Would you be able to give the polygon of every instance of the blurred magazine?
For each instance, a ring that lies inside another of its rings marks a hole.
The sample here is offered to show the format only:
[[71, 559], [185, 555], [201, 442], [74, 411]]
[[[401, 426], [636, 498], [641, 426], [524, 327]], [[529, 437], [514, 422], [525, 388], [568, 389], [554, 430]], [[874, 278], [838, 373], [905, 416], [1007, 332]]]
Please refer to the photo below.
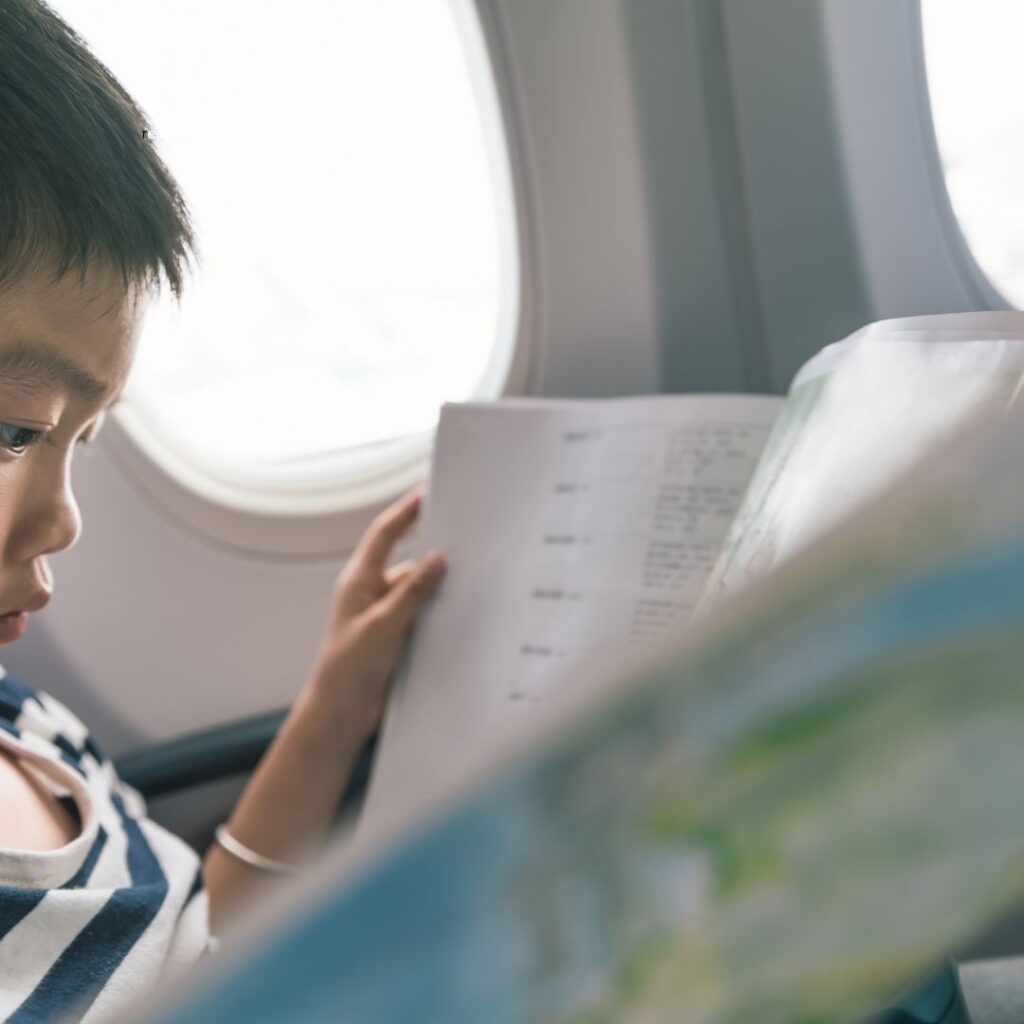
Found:
[[[1024, 763], [1024, 412], [1014, 404], [1013, 372], [990, 365], [994, 399], [947, 399], [969, 419], [886, 488], [875, 479], [871, 500], [820, 495], [846, 504], [826, 527], [765, 574], [763, 566], [733, 586], [744, 565], [743, 533], [727, 542], [715, 573], [730, 595], [703, 608], [699, 626], [635, 659], [627, 670], [598, 652], [578, 680], [551, 688], [530, 729], [495, 734], [489, 756], [419, 815], [369, 832], [353, 853], [341, 838], [309, 869], [236, 924], [220, 960], [197, 971], [190, 990], [165, 984], [146, 1022], [358, 1021], [362, 1024], [589, 1024], [846, 1022], [862, 1019], [1024, 894], [1024, 822], [1018, 785]], [[769, 498], [775, 488], [799, 486], [799, 450], [780, 418], [738, 515], [763, 526], [755, 550], [784, 535], [788, 516], [808, 509]], [[457, 717], [449, 724], [453, 757], [471, 740]], [[880, 459], [902, 436], [880, 431], [873, 442]], [[452, 664], [473, 635], [450, 637]]]

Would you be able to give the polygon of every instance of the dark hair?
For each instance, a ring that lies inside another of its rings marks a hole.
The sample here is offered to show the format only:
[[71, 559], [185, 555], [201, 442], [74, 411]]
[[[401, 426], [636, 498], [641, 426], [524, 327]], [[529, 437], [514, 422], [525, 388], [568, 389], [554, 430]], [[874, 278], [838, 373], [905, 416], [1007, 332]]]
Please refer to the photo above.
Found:
[[154, 149], [148, 119], [105, 66], [90, 53], [82, 39], [42, 0], [0, 0], [0, 290], [10, 287], [30, 272], [54, 268], [54, 283], [76, 269], [81, 279], [94, 263], [119, 272], [126, 288], [137, 286], [159, 290], [161, 269], [176, 299], [181, 299], [184, 269], [197, 252], [188, 209], [174, 179]]

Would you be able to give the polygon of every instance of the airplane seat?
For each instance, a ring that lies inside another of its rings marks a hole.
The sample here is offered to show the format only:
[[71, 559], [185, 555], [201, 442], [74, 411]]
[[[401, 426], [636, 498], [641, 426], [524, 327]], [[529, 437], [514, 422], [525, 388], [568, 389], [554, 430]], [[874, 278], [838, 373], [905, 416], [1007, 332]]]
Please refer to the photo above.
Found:
[[1024, 957], [1008, 957], [961, 964], [959, 973], [966, 1002], [970, 1009], [971, 1024], [1016, 1024], [1024, 1019]]
[[[202, 856], [213, 841], [214, 828], [228, 817], [248, 779], [279, 730], [289, 709], [281, 709], [193, 732], [180, 737], [148, 746], [113, 759], [119, 778], [142, 793], [151, 817], [183, 838]], [[375, 736], [365, 746], [358, 759], [335, 816], [335, 824], [358, 813], [369, 780], [376, 744]]]
[[1009, 957], [958, 964], [951, 959], [942, 964], [893, 1007], [872, 1019], [869, 1024], [1017, 1024], [1024, 1019], [1024, 957]]

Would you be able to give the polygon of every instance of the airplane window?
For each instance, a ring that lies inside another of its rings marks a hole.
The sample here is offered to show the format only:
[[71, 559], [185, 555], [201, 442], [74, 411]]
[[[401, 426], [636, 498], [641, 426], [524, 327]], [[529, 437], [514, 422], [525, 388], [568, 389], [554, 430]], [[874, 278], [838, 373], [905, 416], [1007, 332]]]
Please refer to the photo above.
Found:
[[124, 401], [201, 468], [295, 479], [304, 467], [322, 470], [331, 457], [371, 450], [390, 440], [430, 434], [442, 402], [499, 394], [511, 355], [500, 309], [509, 304], [504, 232], [488, 130], [464, 44], [464, 28], [450, 0], [303, 0], [285, 5], [199, 0], [56, 0], [52, 6], [80, 33], [147, 112], [159, 150], [184, 190], [197, 226], [203, 266], [187, 285], [180, 309], [166, 296], [150, 310]]
[[1024, 6], [999, 0], [923, 0], [921, 5], [926, 66], [936, 134], [950, 199], [963, 233], [977, 263], [1010, 304], [1024, 308], [1024, 110], [1019, 99], [1024, 83], [1019, 51], [1024, 24]]

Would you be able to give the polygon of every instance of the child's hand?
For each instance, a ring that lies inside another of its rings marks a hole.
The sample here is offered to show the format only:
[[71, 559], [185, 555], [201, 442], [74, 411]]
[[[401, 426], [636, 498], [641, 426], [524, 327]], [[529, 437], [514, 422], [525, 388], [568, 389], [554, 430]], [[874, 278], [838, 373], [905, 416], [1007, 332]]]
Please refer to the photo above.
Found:
[[385, 510], [371, 524], [336, 581], [330, 623], [315, 664], [309, 687], [309, 696], [325, 713], [341, 716], [346, 728], [366, 738], [376, 730], [383, 714], [389, 681], [424, 602], [435, 592], [447, 568], [444, 559], [439, 552], [431, 552], [418, 564], [410, 560], [388, 569], [387, 564], [395, 544], [409, 530], [419, 513], [421, 493], [416, 489]]

